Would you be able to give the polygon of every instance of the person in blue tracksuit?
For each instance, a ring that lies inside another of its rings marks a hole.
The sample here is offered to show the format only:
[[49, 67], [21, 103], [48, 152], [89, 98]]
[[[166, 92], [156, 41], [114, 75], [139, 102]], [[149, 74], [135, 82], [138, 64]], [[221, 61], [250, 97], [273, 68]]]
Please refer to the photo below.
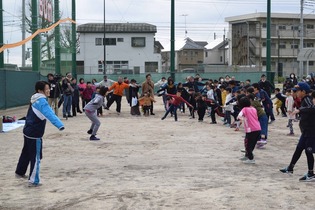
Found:
[[30, 171], [28, 179], [29, 181], [29, 186], [40, 186], [40, 178], [39, 174], [40, 170], [40, 161], [42, 157], [42, 138], [45, 132], [46, 120], [47, 119], [56, 127], [60, 130], [64, 130], [64, 125], [56, 115], [47, 102], [47, 98], [50, 94], [50, 90], [49, 83], [45, 81], [38, 81], [35, 85], [35, 89], [36, 93], [31, 97], [31, 101], [26, 117], [25, 125], [23, 129], [24, 139], [24, 145], [17, 165], [15, 173], [17, 178], [27, 178], [26, 173], [29, 163], [30, 165]]

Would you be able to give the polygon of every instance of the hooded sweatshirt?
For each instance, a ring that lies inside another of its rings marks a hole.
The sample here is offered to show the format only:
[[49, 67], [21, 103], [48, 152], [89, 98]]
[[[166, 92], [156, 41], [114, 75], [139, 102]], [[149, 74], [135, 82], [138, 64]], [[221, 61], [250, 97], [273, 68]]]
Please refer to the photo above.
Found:
[[25, 125], [23, 131], [24, 136], [25, 136], [32, 139], [36, 139], [41, 138], [44, 134], [46, 123], [46, 119], [47, 119], [56, 127], [60, 130], [64, 130], [64, 125], [56, 115], [49, 105], [47, 101], [47, 99], [45, 95], [40, 93], [35, 93], [31, 98], [31, 103], [30, 105], [27, 113]]
[[103, 96], [99, 94], [95, 94], [95, 96], [84, 108], [85, 111], [92, 113], [96, 111], [96, 110], [102, 106], [105, 107], [104, 100], [104, 96]]

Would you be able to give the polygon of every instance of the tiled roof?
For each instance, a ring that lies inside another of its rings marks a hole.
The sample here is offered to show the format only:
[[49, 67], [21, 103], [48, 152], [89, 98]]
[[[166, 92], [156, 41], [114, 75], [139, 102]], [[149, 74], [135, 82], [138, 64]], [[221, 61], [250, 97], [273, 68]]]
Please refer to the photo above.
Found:
[[[156, 33], [157, 29], [155, 25], [153, 25], [145, 23], [106, 23], [106, 33]], [[86, 24], [78, 25], [77, 32], [82, 33], [103, 33], [104, 31], [104, 24], [102, 23], [88, 23]]]

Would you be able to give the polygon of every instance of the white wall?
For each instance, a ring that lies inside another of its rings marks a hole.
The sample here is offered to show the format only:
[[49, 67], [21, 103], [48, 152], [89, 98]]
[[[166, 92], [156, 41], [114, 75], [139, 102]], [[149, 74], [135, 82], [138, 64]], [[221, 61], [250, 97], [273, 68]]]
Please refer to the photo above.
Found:
[[[121, 42], [116, 41], [116, 45], [106, 45], [106, 61], [128, 61], [129, 67], [131, 70], [135, 66], [140, 67], [140, 73], [145, 73], [145, 62], [158, 62], [158, 72], [162, 71], [161, 70], [161, 54], [154, 54], [154, 34], [136, 33], [133, 34], [129, 33], [108, 33], [105, 38], [123, 38], [125, 41]], [[101, 33], [80, 33], [80, 54], [77, 55], [77, 60], [84, 60], [85, 69], [85, 73], [98, 74], [98, 61], [103, 59], [104, 49], [103, 45], [95, 46], [95, 38], [103, 38], [104, 35]], [[145, 37], [146, 43], [146, 47], [131, 47], [131, 37]]]

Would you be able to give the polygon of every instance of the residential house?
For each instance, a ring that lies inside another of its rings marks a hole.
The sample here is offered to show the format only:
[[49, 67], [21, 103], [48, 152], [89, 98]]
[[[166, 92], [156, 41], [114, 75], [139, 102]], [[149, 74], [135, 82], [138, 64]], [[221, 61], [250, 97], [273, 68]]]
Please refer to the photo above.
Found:
[[[78, 26], [77, 31], [80, 37], [80, 49], [77, 58], [77, 63], [78, 69], [84, 68], [84, 74], [121, 74], [132, 73], [136, 74], [140, 73], [157, 72], [161, 72], [161, 49], [163, 49], [162, 45], [157, 41], [155, 41], [155, 34], [157, 30], [155, 25], [144, 23], [106, 23], [104, 28], [104, 23], [89, 23]], [[105, 53], [106, 69], [104, 69], [104, 51]]]

